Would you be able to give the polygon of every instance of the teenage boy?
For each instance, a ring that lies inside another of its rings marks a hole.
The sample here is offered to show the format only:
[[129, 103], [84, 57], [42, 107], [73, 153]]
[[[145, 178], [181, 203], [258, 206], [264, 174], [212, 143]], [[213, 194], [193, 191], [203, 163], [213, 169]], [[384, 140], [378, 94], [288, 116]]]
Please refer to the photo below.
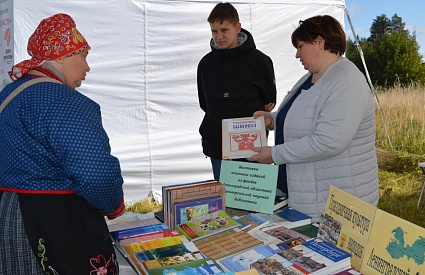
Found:
[[221, 123], [222, 119], [252, 116], [254, 112], [259, 110], [270, 111], [275, 107], [276, 99], [276, 90], [274, 70], [271, 58], [256, 49], [252, 34], [241, 27], [237, 10], [229, 3], [219, 3], [212, 10], [207, 20], [211, 28], [212, 38], [210, 42], [211, 51], [202, 58], [198, 65], [197, 76], [198, 97], [200, 106], [205, 113], [204, 117], [199, 129], [202, 139], [203, 152], [206, 156], [210, 157], [215, 181], [219, 180], [222, 156], [222, 150]]

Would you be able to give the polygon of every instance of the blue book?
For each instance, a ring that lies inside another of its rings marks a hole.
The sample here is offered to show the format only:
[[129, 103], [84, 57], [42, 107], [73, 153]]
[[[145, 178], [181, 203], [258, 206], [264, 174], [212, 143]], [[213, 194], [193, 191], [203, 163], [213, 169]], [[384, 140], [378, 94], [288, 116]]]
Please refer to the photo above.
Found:
[[226, 257], [222, 259], [218, 260], [218, 263], [227, 271], [237, 272], [245, 270], [250, 269], [251, 264], [258, 260], [263, 259], [277, 253], [283, 251], [273, 244], [268, 245], [260, 245], [245, 251]]
[[292, 208], [286, 207], [283, 208], [273, 213], [273, 214], [285, 220], [286, 221], [279, 221], [278, 224], [284, 226], [288, 228], [293, 228], [309, 224], [311, 224], [311, 216], [305, 214], [299, 211]]
[[250, 213], [250, 214], [239, 216], [234, 217], [234, 219], [238, 221], [243, 227], [244, 223], [246, 226], [242, 228], [249, 233], [251, 233], [256, 230], [258, 230], [265, 226], [269, 224], [269, 220], [255, 213]]
[[174, 224], [180, 224], [189, 221], [198, 219], [205, 215], [222, 209], [223, 202], [222, 201], [222, 197], [214, 197], [210, 198], [206, 198], [197, 200], [188, 201], [177, 203], [175, 203], [175, 220]]
[[138, 227], [126, 229], [110, 232], [111, 235], [114, 240], [120, 240], [132, 237], [138, 236], [149, 233], [165, 231], [171, 229], [164, 223], [158, 223], [160, 224], [155, 224]]

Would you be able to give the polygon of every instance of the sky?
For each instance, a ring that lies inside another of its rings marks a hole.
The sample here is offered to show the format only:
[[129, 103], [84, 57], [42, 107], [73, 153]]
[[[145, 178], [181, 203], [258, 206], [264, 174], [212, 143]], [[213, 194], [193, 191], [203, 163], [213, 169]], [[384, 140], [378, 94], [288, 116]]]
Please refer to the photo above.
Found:
[[[395, 14], [400, 17], [411, 34], [416, 30], [416, 39], [420, 47], [419, 51], [425, 59], [425, 18], [424, 14], [425, 10], [425, 1], [419, 0], [414, 1], [412, 0], [345, 0], [345, 4], [347, 8], [355, 33], [360, 37], [364, 37], [366, 38], [370, 36], [369, 30], [374, 20], [384, 13], [389, 20]], [[345, 18], [345, 27], [347, 38], [351, 38], [353, 41], [353, 34], [346, 15]]]

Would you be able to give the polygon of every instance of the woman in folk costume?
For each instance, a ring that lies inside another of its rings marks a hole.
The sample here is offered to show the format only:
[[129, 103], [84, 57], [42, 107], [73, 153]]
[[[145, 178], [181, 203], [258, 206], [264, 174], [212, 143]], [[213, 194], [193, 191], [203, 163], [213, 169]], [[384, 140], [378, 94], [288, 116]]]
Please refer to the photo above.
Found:
[[115, 218], [123, 213], [124, 206], [121, 171], [118, 159], [111, 155], [108, 137], [102, 125], [100, 106], [76, 90], [81, 84], [90, 69], [86, 60], [90, 47], [85, 39], [77, 30], [73, 19], [68, 14], [57, 14], [42, 20], [28, 42], [28, 52], [31, 58], [14, 66], [9, 74], [14, 81], [5, 87], [0, 96], [0, 274], [118, 274], [118, 265], [104, 216]]

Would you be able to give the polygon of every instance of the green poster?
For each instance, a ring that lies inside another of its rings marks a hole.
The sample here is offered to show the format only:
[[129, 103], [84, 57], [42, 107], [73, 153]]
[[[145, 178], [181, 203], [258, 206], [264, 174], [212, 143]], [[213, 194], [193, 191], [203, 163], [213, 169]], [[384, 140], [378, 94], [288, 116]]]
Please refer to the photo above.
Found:
[[277, 184], [278, 166], [274, 165], [263, 164], [248, 162], [242, 162], [227, 160], [222, 160], [220, 176], [220, 182], [224, 184], [226, 188], [226, 194], [225, 205], [228, 207], [265, 213], [272, 214], [275, 200], [276, 188]]

